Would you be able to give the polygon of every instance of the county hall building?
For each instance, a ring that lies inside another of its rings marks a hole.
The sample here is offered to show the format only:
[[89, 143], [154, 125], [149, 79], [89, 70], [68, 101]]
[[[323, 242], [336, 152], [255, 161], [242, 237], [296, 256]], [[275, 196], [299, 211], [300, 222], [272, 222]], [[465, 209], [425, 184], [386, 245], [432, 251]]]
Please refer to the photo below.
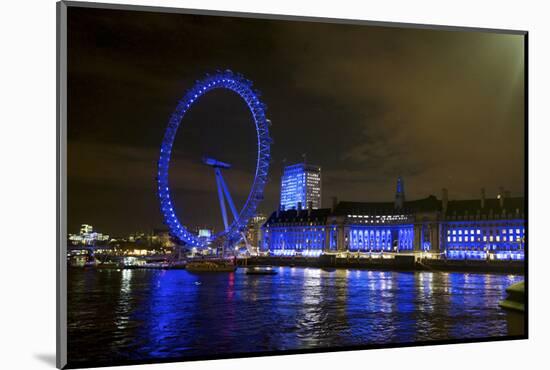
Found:
[[478, 199], [466, 200], [449, 200], [447, 189], [442, 189], [441, 200], [432, 195], [423, 199], [406, 201], [403, 181], [399, 177], [394, 202], [337, 202], [335, 198], [331, 208], [314, 208], [311, 202], [305, 208], [300, 201], [293, 210], [282, 207], [271, 215], [262, 227], [262, 238], [259, 251], [264, 255], [317, 257], [323, 254], [377, 258], [391, 258], [397, 254], [412, 254], [425, 258], [488, 260], [523, 260], [525, 241], [524, 197], [512, 197], [501, 188], [496, 198], [486, 198], [483, 188]]

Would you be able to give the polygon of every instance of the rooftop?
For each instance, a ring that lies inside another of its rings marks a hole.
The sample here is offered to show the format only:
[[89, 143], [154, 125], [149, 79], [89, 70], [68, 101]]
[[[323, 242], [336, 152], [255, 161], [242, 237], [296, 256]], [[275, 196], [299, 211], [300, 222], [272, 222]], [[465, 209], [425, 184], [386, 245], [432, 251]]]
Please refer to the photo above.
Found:
[[[325, 223], [328, 216], [362, 215], [375, 214], [385, 215], [398, 214], [413, 214], [421, 212], [442, 212], [443, 202], [434, 195], [431, 195], [425, 198], [411, 201], [405, 201], [402, 209], [397, 209], [394, 202], [355, 202], [343, 201], [338, 203], [334, 210], [327, 208], [307, 210], [307, 208], [299, 211], [293, 209], [284, 211], [273, 212], [266, 222], [266, 224], [304, 222]], [[508, 197], [503, 200], [503, 207], [501, 207], [501, 200], [498, 198], [485, 199], [483, 209], [481, 206], [481, 199], [459, 200], [449, 200], [447, 204], [447, 210], [446, 214], [447, 218], [454, 219], [458, 217], [481, 215], [486, 216], [495, 217], [504, 213], [509, 217], [517, 215], [524, 218], [524, 197]]]

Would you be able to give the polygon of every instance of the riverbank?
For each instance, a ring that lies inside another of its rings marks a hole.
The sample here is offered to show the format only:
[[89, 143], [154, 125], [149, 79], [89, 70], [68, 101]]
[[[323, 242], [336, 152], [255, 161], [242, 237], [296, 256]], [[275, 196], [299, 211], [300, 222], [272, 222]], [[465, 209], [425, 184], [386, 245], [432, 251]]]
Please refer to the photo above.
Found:
[[[353, 257], [341, 258], [331, 255], [324, 255], [319, 257], [281, 257], [269, 256], [242, 258], [237, 259], [237, 267], [256, 266], [276, 266], [328, 268], [347, 268], [389, 271], [429, 271], [452, 272], [498, 273], [511, 274], [525, 274], [525, 261], [509, 261], [487, 260], [480, 261], [468, 260], [422, 259], [417, 259], [413, 256], [397, 256], [393, 258], [359, 258]], [[193, 259], [176, 264], [158, 263], [127, 265], [116, 263], [110, 263], [88, 264], [80, 266], [68, 266], [72, 269], [96, 269], [100, 270], [111, 269], [158, 269], [162, 270], [185, 269], [187, 263]]]
[[265, 266], [269, 265], [278, 266], [296, 266], [326, 268], [354, 268], [374, 270], [399, 271], [419, 271], [466, 272], [524, 274], [525, 266], [524, 261], [501, 261], [489, 260], [485, 261], [461, 260], [425, 259], [416, 260], [413, 258], [378, 258], [374, 259], [362, 258], [337, 258], [334, 256], [322, 256], [317, 258], [299, 257], [270, 257], [254, 257], [238, 260], [239, 266]]

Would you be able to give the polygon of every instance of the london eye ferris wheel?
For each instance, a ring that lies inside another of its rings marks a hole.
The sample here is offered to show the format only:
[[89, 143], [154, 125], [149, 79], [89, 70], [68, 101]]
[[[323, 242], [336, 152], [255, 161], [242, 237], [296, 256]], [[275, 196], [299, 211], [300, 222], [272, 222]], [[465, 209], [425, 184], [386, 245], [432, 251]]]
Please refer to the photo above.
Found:
[[[231, 246], [240, 241], [249, 219], [255, 215], [258, 205], [263, 199], [263, 193], [267, 181], [270, 158], [270, 146], [272, 141], [269, 135], [270, 122], [266, 116], [266, 105], [261, 101], [259, 92], [253, 89], [251, 81], [246, 79], [241, 75], [227, 70], [207, 76], [201, 80], [196, 81], [195, 85], [187, 91], [176, 107], [169, 120], [162, 143], [158, 163], [157, 188], [161, 211], [165, 223], [174, 237], [184, 244], [193, 247], [202, 248], [212, 245], [218, 245]], [[224, 224], [224, 229], [207, 239], [199, 237], [180, 222], [175, 209], [175, 205], [170, 191], [169, 180], [170, 159], [177, 131], [185, 115], [189, 110], [202, 96], [215, 89], [227, 89], [239, 95], [249, 108], [255, 126], [257, 141], [257, 154], [254, 178], [250, 191], [242, 209], [238, 210], [235, 206], [222, 175], [222, 169], [230, 169], [231, 165], [212, 158], [203, 158], [204, 163], [214, 168], [215, 172], [218, 196]], [[226, 201], [233, 217], [229, 221], [226, 210]]]

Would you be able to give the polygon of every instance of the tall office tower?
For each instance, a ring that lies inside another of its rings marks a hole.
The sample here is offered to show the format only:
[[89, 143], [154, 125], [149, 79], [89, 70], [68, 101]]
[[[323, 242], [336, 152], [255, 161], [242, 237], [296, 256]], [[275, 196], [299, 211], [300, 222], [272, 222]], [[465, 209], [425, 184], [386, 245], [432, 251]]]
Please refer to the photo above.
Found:
[[311, 207], [315, 209], [321, 208], [321, 167], [304, 163], [300, 163], [294, 165], [288, 166], [284, 168], [281, 184], [281, 194], [280, 207], [286, 210]]

